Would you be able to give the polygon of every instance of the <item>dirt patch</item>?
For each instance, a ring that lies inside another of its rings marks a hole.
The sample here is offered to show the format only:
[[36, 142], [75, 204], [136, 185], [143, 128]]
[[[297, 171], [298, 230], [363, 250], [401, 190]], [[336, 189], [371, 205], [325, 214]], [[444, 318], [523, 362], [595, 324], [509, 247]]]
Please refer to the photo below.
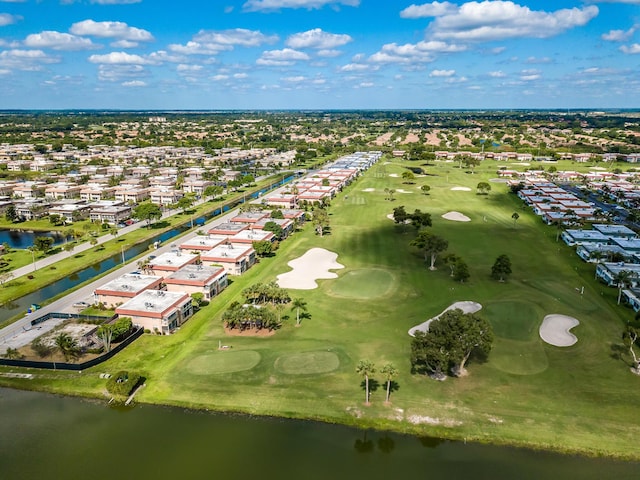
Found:
[[242, 330], [237, 328], [231, 329], [227, 327], [224, 327], [225, 334], [229, 336], [240, 337], [268, 337], [273, 336], [276, 332], [276, 330], [249, 328]]

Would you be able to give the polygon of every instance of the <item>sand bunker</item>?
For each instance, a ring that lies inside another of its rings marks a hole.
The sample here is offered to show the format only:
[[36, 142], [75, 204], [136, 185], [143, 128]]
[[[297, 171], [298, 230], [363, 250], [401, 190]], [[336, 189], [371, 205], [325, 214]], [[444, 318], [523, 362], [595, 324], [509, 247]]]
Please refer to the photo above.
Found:
[[469, 222], [470, 218], [463, 214], [459, 212], [452, 211], [442, 215], [442, 218], [446, 219], [446, 220], [462, 222]]
[[460, 301], [454, 303], [445, 309], [445, 310], [435, 317], [429, 319], [421, 324], [411, 328], [408, 332], [410, 336], [415, 336], [415, 331], [421, 331], [426, 333], [429, 329], [429, 324], [433, 321], [439, 318], [447, 311], [455, 309], [459, 309], [463, 311], [463, 313], [474, 313], [482, 309], [481, 304], [471, 301]]
[[473, 189], [466, 187], [452, 187], [451, 190], [454, 191], [470, 191]]
[[395, 192], [398, 193], [412, 193], [403, 189], [396, 189]]
[[390, 174], [389, 173], [389, 177], [398, 178], [399, 176], [398, 174], [394, 173]]
[[515, 165], [530, 166], [530, 163], [524, 162], [514, 162], [516, 163], [511, 163], [511, 165]]
[[367, 188], [362, 190], [364, 192], [374, 192], [375, 190], [375, 188]]
[[561, 347], [566, 347], [574, 345], [578, 340], [576, 336], [569, 331], [580, 323], [577, 319], [569, 316], [558, 314], [551, 314], [544, 317], [543, 322], [539, 329], [539, 334], [543, 341], [554, 346]]
[[319, 248], [312, 248], [303, 255], [287, 263], [293, 270], [277, 276], [277, 282], [280, 287], [284, 288], [305, 290], [314, 289], [318, 287], [315, 279], [330, 279], [337, 278], [337, 274], [329, 271], [330, 270], [341, 269], [345, 266], [336, 262], [338, 255], [325, 249]]

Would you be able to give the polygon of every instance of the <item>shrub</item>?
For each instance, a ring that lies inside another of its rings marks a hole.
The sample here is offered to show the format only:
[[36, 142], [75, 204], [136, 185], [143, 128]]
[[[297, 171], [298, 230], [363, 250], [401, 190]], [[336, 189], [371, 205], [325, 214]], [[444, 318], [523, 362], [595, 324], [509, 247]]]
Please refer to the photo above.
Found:
[[125, 371], [120, 371], [108, 379], [106, 386], [109, 393], [120, 396], [127, 397], [132, 393], [141, 381], [141, 376], [137, 373]]

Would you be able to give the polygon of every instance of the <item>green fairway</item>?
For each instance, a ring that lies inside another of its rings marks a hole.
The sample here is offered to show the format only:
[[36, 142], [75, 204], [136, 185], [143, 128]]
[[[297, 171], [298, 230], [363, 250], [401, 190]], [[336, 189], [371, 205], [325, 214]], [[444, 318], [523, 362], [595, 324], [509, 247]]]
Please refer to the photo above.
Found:
[[[99, 397], [104, 388], [96, 373], [125, 369], [141, 371], [148, 384], [137, 396], [138, 401], [191, 407], [323, 420], [422, 435], [500, 443], [602, 455], [640, 458], [636, 444], [640, 431], [636, 408], [640, 401], [640, 379], [630, 373], [620, 348], [622, 330], [634, 312], [616, 304], [617, 291], [594, 281], [594, 265], [582, 262], [571, 248], [556, 241], [556, 229], [542, 224], [503, 183], [493, 183], [489, 195], [476, 195], [475, 185], [495, 177], [500, 164], [487, 160], [471, 174], [444, 161], [425, 166], [429, 176], [417, 178], [413, 184], [403, 183], [402, 174], [412, 164], [398, 160], [374, 167], [331, 201], [331, 233], [319, 238], [309, 224], [281, 244], [275, 256], [261, 259], [259, 264], [246, 272], [170, 337], [145, 335], [106, 363], [72, 377], [47, 371], [47, 377], [25, 380], [0, 378], [0, 383]], [[336, 279], [322, 280], [315, 290], [290, 290], [290, 296], [305, 300], [309, 316], [296, 328], [296, 309], [283, 310], [283, 327], [270, 337], [226, 337], [220, 317], [232, 301], [242, 301], [241, 290], [255, 283], [273, 281], [278, 273], [290, 270], [286, 263], [319, 246], [339, 255], [337, 261], [346, 267]], [[477, 313], [493, 324], [496, 340], [487, 361], [470, 360], [468, 377], [438, 381], [411, 373], [409, 328], [437, 315], [456, 300], [479, 302], [484, 308]], [[464, 283], [454, 281], [440, 258], [431, 272], [422, 253], [409, 245], [417, 232], [412, 226], [398, 226], [386, 216], [402, 204], [408, 213], [418, 209], [432, 214], [432, 232], [448, 240], [448, 252], [460, 256], [469, 267], [470, 279]], [[573, 347], [559, 348], [542, 342], [537, 332], [545, 314], [558, 313], [578, 318], [580, 325], [571, 331], [580, 339]], [[363, 406], [362, 378], [354, 369], [363, 358], [376, 363], [370, 406]], [[498, 255], [509, 255], [514, 272], [505, 283], [490, 279], [491, 268]], [[390, 405], [385, 405], [384, 377], [379, 370], [389, 361], [399, 370]], [[454, 222], [440, 217], [451, 210], [466, 214], [471, 222]], [[390, 201], [384, 188], [416, 193], [396, 193]], [[217, 351], [220, 340], [233, 348], [227, 351]], [[419, 186], [430, 185], [429, 195], [421, 194]], [[473, 191], [451, 191], [456, 186], [469, 187]], [[215, 375], [215, 381], [203, 381], [204, 375]]]
[[261, 357], [259, 353], [255, 351], [223, 351], [219, 352], [197, 356], [190, 360], [186, 366], [186, 372], [198, 375], [202, 375], [228, 373], [243, 371], [253, 369], [260, 361]]
[[338, 356], [332, 352], [327, 352], [318, 351], [314, 352], [307, 352], [296, 354], [291, 354], [279, 357], [275, 363], [276, 370], [282, 373], [291, 375], [314, 374], [319, 374], [331, 372], [335, 370], [339, 367], [340, 363]]
[[337, 296], [349, 297], [359, 299], [379, 298], [390, 294], [393, 287], [394, 277], [392, 273], [388, 271], [380, 269], [360, 269], [353, 271], [347, 272], [331, 283], [329, 289], [331, 294]]

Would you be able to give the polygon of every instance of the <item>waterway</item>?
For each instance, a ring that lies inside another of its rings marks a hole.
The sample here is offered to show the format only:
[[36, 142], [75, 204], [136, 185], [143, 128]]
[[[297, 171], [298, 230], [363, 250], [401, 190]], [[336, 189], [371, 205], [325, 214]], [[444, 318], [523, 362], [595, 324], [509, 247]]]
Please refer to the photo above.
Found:
[[[191, 228], [191, 220], [187, 220], [185, 224], [155, 236], [107, 259], [89, 266], [65, 278], [59, 280], [37, 291], [0, 306], [0, 324], [24, 312], [33, 304], [40, 304], [62, 293], [115, 267], [123, 262], [123, 255], [125, 262], [147, 251], [152, 244], [157, 241], [164, 243], [176, 236], [187, 231]], [[283, 185], [292, 180], [296, 176], [290, 176], [272, 184], [271, 188], [266, 188], [229, 203], [203, 216], [193, 219], [194, 228], [236, 207], [246, 201], [260, 197], [271, 189]]]
[[127, 409], [108, 407], [106, 403], [0, 388], [0, 469], [3, 480], [49, 478], [108, 480], [115, 478], [190, 480], [208, 478], [305, 480], [350, 479], [384, 480], [395, 479], [551, 479], [638, 479], [640, 463], [587, 458], [511, 448], [399, 435], [310, 422], [196, 412], [173, 408], [140, 405]]

